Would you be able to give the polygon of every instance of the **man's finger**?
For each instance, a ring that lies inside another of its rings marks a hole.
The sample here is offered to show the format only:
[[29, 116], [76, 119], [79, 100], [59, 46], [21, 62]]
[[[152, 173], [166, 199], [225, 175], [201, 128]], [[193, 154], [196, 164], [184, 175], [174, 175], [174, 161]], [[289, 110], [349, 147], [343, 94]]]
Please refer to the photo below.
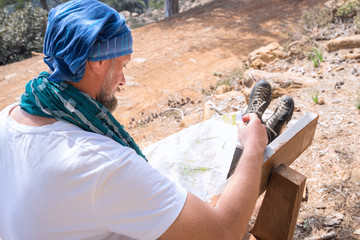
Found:
[[253, 119], [259, 119], [257, 114], [253, 113], [249, 113], [251, 114], [248, 114], [243, 117], [243, 121], [246, 123], [252, 120]]

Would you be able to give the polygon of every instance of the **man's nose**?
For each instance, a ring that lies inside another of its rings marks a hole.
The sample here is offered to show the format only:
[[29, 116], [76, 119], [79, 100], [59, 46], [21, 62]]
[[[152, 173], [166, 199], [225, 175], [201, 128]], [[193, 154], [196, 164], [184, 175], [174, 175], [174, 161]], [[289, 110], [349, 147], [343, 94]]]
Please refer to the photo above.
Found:
[[122, 72], [121, 74], [121, 78], [120, 85], [125, 85], [126, 81], [125, 76]]

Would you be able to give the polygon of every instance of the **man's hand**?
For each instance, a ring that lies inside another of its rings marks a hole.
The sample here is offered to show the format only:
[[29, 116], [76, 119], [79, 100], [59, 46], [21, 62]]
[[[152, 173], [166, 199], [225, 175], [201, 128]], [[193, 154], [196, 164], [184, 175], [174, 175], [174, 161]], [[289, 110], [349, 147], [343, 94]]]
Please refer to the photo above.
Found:
[[261, 152], [263, 152], [268, 142], [266, 131], [266, 127], [263, 125], [258, 117], [255, 113], [250, 113], [243, 117], [243, 122], [245, 123], [241, 123], [237, 125], [238, 127], [238, 137], [241, 144], [245, 148], [249, 148], [253, 150], [253, 151], [257, 150]]

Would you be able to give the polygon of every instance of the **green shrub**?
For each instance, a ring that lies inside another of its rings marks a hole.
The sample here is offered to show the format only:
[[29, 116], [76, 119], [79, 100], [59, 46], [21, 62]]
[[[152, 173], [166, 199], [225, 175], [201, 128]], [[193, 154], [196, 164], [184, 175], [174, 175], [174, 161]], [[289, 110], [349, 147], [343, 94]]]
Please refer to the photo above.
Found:
[[346, 1], [345, 4], [344, 4], [336, 10], [336, 15], [343, 18], [351, 18], [355, 16], [356, 16], [360, 9], [360, 1], [358, 0], [349, 0], [351, 1]]
[[332, 11], [326, 8], [322, 8], [316, 7], [315, 8], [308, 10], [303, 11], [302, 18], [301, 22], [303, 27], [307, 32], [311, 32], [313, 28], [319, 28], [323, 27], [327, 25], [331, 22], [333, 21], [333, 16]]
[[315, 48], [314, 48], [312, 52], [309, 53], [309, 57], [313, 63], [314, 68], [315, 67], [318, 67], [323, 60], [323, 56], [321, 51], [319, 49]]
[[355, 105], [358, 110], [360, 110], [360, 92], [359, 90], [356, 94], [355, 101]]
[[44, 35], [46, 30], [47, 18], [47, 11], [39, 8], [34, 8], [29, 5], [24, 8], [15, 12], [10, 15], [6, 14], [2, 9], [0, 12], [0, 65], [2, 65], [21, 60], [31, 57], [31, 51], [42, 52]]
[[103, 0], [101, 1], [112, 7], [118, 11], [121, 11], [126, 10], [132, 13], [132, 12], [136, 12], [140, 14], [144, 12], [146, 7], [144, 0], [120, 0], [122, 1], [116, 0]]
[[318, 104], [319, 102], [319, 91], [318, 89], [314, 89], [310, 94], [312, 99], [315, 104]]
[[165, 5], [165, 1], [163, 0], [149, 0], [149, 7], [152, 9], [163, 9]]

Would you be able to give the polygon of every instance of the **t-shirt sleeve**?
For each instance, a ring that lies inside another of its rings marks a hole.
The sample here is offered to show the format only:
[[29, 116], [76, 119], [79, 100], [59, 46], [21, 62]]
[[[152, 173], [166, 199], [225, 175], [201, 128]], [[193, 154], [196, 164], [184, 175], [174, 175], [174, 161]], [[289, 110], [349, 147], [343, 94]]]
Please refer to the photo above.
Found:
[[132, 150], [127, 150], [118, 159], [112, 160], [105, 164], [103, 171], [97, 184], [95, 199], [95, 204], [96, 212], [100, 225], [109, 231], [127, 236], [136, 239], [153, 240], [158, 238], [167, 230], [177, 217], [181, 211], [185, 203], [187, 195], [187, 191], [161, 174]]

